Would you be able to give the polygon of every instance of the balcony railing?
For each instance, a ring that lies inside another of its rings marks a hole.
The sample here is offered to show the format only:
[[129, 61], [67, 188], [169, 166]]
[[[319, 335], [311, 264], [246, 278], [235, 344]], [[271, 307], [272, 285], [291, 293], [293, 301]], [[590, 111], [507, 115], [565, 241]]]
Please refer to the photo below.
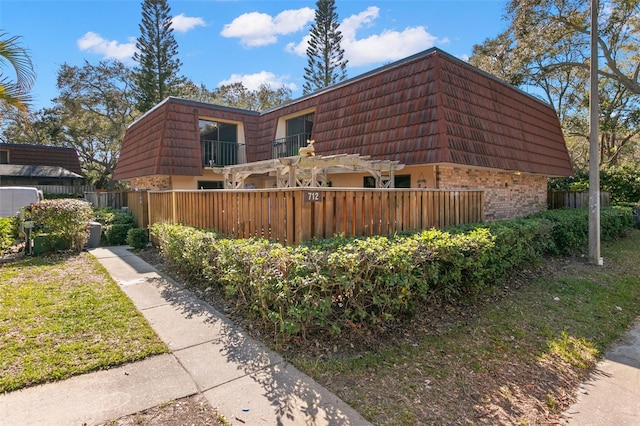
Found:
[[242, 164], [246, 163], [246, 156], [245, 145], [234, 142], [211, 140], [201, 140], [202, 162], [204, 167], [220, 167], [229, 165]]
[[311, 134], [303, 133], [305, 134], [298, 134], [275, 140], [272, 145], [272, 158], [274, 159], [298, 155], [300, 148], [307, 146], [307, 141], [311, 139]]

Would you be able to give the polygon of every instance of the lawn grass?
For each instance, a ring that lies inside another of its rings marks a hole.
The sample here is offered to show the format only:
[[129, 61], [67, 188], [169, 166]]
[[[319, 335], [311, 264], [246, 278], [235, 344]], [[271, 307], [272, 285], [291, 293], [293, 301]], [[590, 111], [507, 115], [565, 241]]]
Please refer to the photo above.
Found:
[[453, 424], [553, 424], [574, 399], [578, 384], [590, 373], [607, 348], [629, 328], [640, 313], [640, 231], [634, 230], [625, 238], [602, 245], [605, 267], [590, 266], [585, 257], [547, 259], [544, 263], [504, 283], [499, 295], [468, 301], [458, 306], [447, 306], [431, 309], [425, 306], [403, 338], [396, 339], [393, 345], [381, 343], [379, 348], [363, 353], [348, 353], [318, 357], [294, 356], [290, 361], [333, 391], [376, 425]]
[[70, 256], [61, 255], [23, 258], [0, 264], [0, 392], [10, 391], [37, 384], [60, 379], [141, 359], [154, 354], [167, 353], [168, 349], [151, 328], [147, 322], [95, 258], [86, 253]]

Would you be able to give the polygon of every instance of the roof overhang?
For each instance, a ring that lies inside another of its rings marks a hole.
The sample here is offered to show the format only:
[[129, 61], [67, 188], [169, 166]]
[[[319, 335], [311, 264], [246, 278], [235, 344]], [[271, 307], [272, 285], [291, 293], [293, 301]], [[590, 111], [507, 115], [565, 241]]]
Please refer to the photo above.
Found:
[[2, 164], [4, 165], [0, 165], [0, 176], [23, 177], [47, 178], [70, 179], [81, 179], [84, 177], [59, 166], [47, 166]]

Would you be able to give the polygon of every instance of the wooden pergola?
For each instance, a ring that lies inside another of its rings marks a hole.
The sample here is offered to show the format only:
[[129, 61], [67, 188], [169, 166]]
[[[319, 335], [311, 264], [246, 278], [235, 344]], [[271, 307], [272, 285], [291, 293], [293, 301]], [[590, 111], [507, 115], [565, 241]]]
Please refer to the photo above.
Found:
[[213, 171], [224, 175], [224, 189], [243, 189], [245, 185], [245, 180], [253, 175], [264, 175], [276, 177], [276, 188], [310, 187], [328, 187], [330, 182], [328, 175], [342, 173], [369, 173], [375, 180], [375, 188], [394, 188], [394, 173], [405, 166], [397, 161], [385, 160], [371, 160], [369, 156], [361, 156], [357, 154], [340, 154], [327, 156], [295, 156], [213, 168]]

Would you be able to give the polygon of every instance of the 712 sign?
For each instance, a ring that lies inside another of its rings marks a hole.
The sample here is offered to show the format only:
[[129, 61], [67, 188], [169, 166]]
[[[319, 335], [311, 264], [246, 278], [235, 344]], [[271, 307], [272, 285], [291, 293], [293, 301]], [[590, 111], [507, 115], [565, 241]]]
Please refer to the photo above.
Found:
[[305, 191], [304, 194], [304, 201], [307, 202], [318, 202], [322, 200], [322, 192], [318, 191]]

